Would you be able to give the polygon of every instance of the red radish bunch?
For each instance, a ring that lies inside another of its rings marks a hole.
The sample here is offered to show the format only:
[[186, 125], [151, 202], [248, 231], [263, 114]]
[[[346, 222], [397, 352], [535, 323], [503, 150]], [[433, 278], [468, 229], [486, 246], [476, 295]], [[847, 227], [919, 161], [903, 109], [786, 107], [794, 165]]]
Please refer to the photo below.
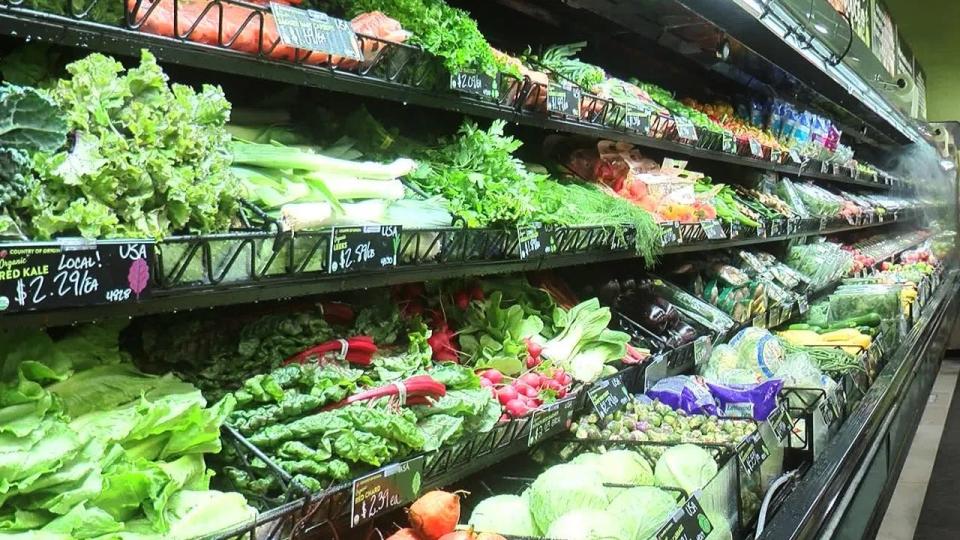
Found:
[[431, 336], [426, 340], [432, 351], [432, 360], [440, 362], [448, 361], [459, 363], [459, 350], [456, 335], [445, 323], [439, 323], [432, 331]]
[[481, 372], [481, 386], [488, 388], [501, 404], [506, 412], [500, 419], [505, 420], [523, 416], [543, 404], [542, 392], [551, 392], [558, 398], [565, 397], [572, 382], [572, 377], [561, 369], [555, 369], [549, 374], [544, 373], [528, 372], [516, 378], [511, 383], [504, 382], [504, 375], [496, 369], [488, 369]]
[[528, 369], [532, 369], [538, 366], [542, 361], [541, 354], [543, 346], [529, 338], [525, 338], [528, 355], [526, 361], [526, 366]]

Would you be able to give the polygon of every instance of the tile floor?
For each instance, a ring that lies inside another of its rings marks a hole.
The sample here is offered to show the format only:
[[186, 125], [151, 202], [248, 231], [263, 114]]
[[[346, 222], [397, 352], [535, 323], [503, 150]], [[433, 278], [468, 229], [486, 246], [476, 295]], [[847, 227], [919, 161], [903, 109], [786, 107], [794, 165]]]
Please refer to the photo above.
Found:
[[949, 408], [960, 373], [960, 360], [945, 360], [935, 382], [894, 492], [877, 536], [877, 540], [912, 540], [919, 517]]

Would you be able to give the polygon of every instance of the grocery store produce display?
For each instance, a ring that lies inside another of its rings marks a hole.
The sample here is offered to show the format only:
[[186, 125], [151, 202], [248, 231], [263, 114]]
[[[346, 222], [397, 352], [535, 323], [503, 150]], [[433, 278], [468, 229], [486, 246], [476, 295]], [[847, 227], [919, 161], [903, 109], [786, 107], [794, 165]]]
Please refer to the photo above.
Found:
[[[920, 330], [937, 287], [950, 281], [956, 229], [942, 195], [924, 188], [924, 172], [889, 174], [853, 156], [880, 157], [821, 110], [750, 92], [674, 93], [671, 75], [610, 57], [608, 48], [544, 25], [520, 36], [490, 23], [485, 12], [511, 9], [440, 0], [346, 0], [215, 2], [97, 0], [86, 7], [55, 0], [0, 5], [0, 22], [14, 19], [39, 33], [46, 21], [88, 36], [74, 50], [6, 33], [0, 40], [0, 333], [6, 340], [0, 364], [0, 537], [52, 539], [390, 538], [394, 540], [618, 539], [747, 538], [783, 504], [777, 487], [803, 476], [870, 389], [908, 335]], [[293, 29], [322, 19], [323, 48]]]

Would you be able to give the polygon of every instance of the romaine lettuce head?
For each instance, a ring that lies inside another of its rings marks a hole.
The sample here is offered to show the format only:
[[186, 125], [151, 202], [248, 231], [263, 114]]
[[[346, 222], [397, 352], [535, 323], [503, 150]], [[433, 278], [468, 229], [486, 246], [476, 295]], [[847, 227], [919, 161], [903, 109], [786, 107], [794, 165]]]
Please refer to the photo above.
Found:
[[672, 515], [678, 506], [675, 495], [670, 492], [655, 487], [641, 486], [621, 491], [611, 502], [606, 511], [619, 518], [629, 538], [642, 539], [651, 538]]
[[475, 507], [467, 524], [479, 532], [488, 532], [514, 536], [529, 537], [538, 536], [538, 531], [534, 524], [528, 501], [525, 497], [513, 495], [497, 495], [483, 500]]
[[547, 531], [545, 537], [557, 540], [634, 540], [633, 536], [624, 529], [618, 516], [606, 511], [599, 510], [577, 509], [566, 513], [553, 522]]
[[567, 464], [560, 464], [547, 469], [534, 481], [529, 490], [530, 509], [535, 523], [540, 531], [547, 531], [553, 522], [571, 510], [603, 510], [607, 505], [608, 501], [605, 489], [594, 468], [587, 465]]
[[698, 446], [691, 444], [681, 444], [666, 449], [657, 462], [655, 469], [655, 478], [659, 486], [679, 488], [688, 494], [704, 487], [718, 472], [718, 468], [710, 453]]

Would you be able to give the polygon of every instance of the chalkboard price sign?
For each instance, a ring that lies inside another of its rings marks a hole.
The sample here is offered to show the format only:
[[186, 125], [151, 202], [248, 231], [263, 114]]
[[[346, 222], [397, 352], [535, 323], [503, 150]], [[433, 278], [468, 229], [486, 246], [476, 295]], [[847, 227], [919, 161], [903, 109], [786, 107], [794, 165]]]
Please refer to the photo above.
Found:
[[658, 540], [705, 540], [709, 535], [714, 527], [699, 502], [695, 493], [674, 514], [671, 518], [657, 533], [655, 537]]
[[102, 241], [66, 240], [32, 244], [0, 244], [0, 314], [102, 304], [137, 302], [149, 296], [151, 276], [150, 263], [153, 259], [154, 245], [151, 241]]
[[450, 75], [450, 88], [461, 93], [471, 94], [492, 99], [497, 99], [499, 95], [496, 79], [488, 74], [480, 72], [461, 72]]
[[630, 395], [623, 383], [622, 379], [618, 374], [608, 379], [600, 381], [588, 391], [588, 396], [598, 416], [602, 419], [617, 411], [630, 402]]
[[661, 244], [664, 246], [682, 243], [682, 238], [680, 231], [680, 224], [676, 221], [673, 221], [661, 224]]
[[270, 6], [282, 44], [312, 51], [359, 60], [364, 58], [356, 35], [349, 21], [331, 17], [319, 11], [302, 9], [271, 1]]
[[530, 430], [528, 436], [528, 446], [531, 447], [554, 434], [567, 429], [572, 415], [574, 401], [570, 399], [565, 400], [542, 406], [532, 413], [530, 421]]
[[408, 461], [388, 466], [353, 481], [351, 512], [351, 527], [372, 519], [395, 508], [414, 500], [419, 493], [421, 487], [425, 456], [420, 456]]
[[520, 259], [529, 259], [548, 254], [552, 252], [551, 239], [551, 232], [539, 224], [533, 224], [528, 226], [520, 226], [517, 230], [518, 253]]
[[634, 131], [644, 134], [648, 132], [650, 125], [650, 118], [651, 112], [639, 110], [631, 109], [625, 113], [624, 125], [627, 130]]
[[792, 424], [788, 410], [788, 401], [785, 399], [779, 400], [777, 408], [770, 414], [768, 421], [778, 441], [784, 441], [792, 430]]
[[328, 273], [340, 273], [361, 270], [374, 270], [382, 268], [395, 266], [399, 247], [401, 227], [396, 225], [380, 225], [376, 226], [335, 227], [331, 233], [328, 267]]
[[743, 467], [747, 474], [752, 474], [757, 471], [769, 455], [769, 451], [767, 448], [759, 431], [755, 431], [749, 435], [738, 445], [737, 450], [739, 458]]
[[547, 101], [547, 107], [548, 111], [566, 116], [580, 118], [580, 107], [581, 91], [577, 88], [572, 88], [565, 85], [557, 84], [551, 84], [548, 86]]
[[709, 240], [725, 239], [726, 235], [721, 224], [718, 220], [704, 220], [700, 222], [703, 231]]

